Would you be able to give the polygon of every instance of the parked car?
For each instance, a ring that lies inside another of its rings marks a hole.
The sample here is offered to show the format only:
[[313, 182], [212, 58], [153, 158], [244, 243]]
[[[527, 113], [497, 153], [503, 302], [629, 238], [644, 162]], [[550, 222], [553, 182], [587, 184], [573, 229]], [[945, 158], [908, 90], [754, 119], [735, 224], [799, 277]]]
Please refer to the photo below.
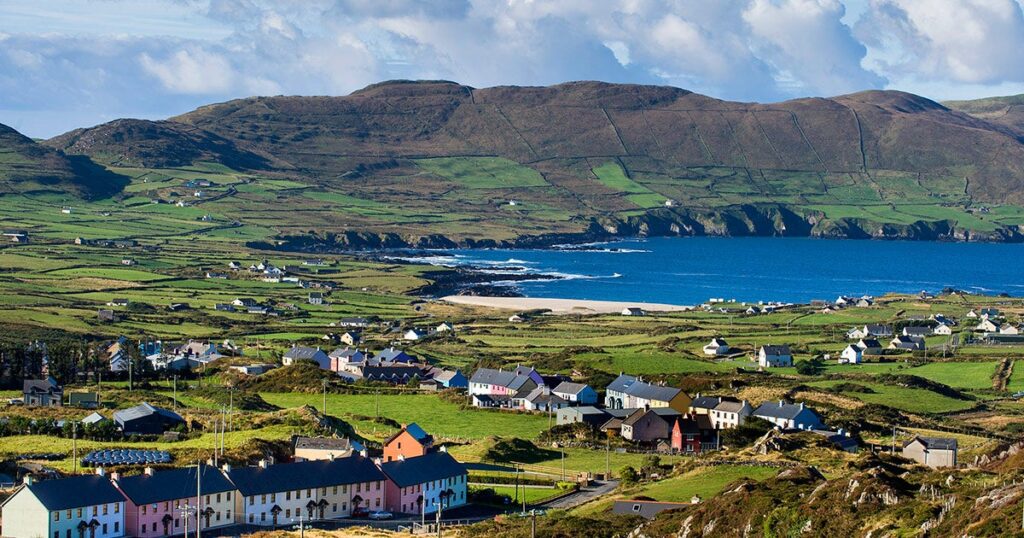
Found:
[[385, 520], [393, 518], [393, 514], [389, 512], [385, 511], [374, 511], [369, 514], [369, 519], [374, 520]]

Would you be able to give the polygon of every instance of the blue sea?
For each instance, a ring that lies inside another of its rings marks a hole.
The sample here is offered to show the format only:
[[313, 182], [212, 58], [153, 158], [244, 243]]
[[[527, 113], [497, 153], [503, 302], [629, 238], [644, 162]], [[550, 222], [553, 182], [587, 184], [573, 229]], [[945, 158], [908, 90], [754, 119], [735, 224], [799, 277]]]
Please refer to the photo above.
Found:
[[888, 292], [915, 293], [924, 290], [936, 293], [947, 287], [978, 293], [1024, 295], [1024, 244], [848, 240], [752, 237], [746, 238], [695, 237], [638, 239], [543, 250], [480, 250], [460, 249], [433, 252], [423, 260], [443, 266], [473, 265], [494, 272], [500, 281], [502, 273], [547, 274], [560, 279], [511, 282], [524, 296], [646, 302], [693, 305], [715, 298], [742, 301], [808, 302], [814, 299], [834, 299], [840, 295], [881, 295]]

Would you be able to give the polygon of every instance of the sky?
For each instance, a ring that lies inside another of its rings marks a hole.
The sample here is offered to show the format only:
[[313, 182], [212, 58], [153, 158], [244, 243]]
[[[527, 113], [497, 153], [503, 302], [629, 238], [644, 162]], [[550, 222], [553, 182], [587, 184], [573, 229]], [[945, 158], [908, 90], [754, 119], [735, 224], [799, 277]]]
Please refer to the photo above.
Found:
[[478, 87], [501, 85], [548, 85], [577, 79], [677, 86], [723, 99], [768, 102], [807, 96], [831, 96], [869, 89], [900, 89], [942, 101], [1024, 93], [1024, 0], [0, 0], [0, 122], [39, 139], [123, 117], [162, 119], [210, 103], [254, 95], [344, 95], [372, 83], [392, 79], [446, 79]]

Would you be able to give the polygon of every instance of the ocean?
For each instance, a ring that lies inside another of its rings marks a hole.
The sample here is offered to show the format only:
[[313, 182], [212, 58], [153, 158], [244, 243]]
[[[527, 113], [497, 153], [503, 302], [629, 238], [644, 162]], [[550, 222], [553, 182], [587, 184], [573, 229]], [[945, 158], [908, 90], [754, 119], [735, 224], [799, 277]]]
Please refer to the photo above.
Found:
[[763, 301], [806, 302], [816, 299], [833, 300], [840, 295], [881, 295], [888, 292], [915, 293], [923, 290], [934, 292], [950, 287], [976, 293], [1024, 295], [1024, 244], [848, 240], [752, 237], [736, 238], [694, 237], [690, 238], [653, 238], [568, 246], [552, 249], [506, 249], [484, 250], [460, 249], [431, 252], [420, 260], [440, 266], [476, 266], [495, 273], [498, 280], [508, 273], [545, 274], [559, 279], [506, 282], [528, 297], [648, 302], [690, 305], [716, 298], [749, 302]]

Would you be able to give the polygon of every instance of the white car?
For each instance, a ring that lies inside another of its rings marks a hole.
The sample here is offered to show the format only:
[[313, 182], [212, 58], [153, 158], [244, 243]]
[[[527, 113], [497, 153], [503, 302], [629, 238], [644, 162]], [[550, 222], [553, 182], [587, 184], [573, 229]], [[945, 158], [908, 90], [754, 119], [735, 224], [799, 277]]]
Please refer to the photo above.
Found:
[[393, 518], [393, 514], [389, 512], [385, 511], [374, 511], [369, 514], [369, 519], [374, 520], [385, 520]]

